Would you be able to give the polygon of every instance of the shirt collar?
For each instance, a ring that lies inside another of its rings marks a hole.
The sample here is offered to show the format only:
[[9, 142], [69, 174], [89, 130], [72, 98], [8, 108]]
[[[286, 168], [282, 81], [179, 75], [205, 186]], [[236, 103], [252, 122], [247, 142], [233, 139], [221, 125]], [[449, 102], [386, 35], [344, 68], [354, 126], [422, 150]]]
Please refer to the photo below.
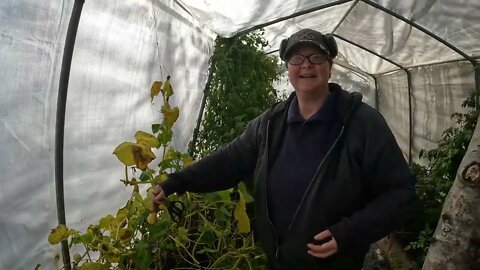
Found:
[[290, 105], [288, 109], [287, 122], [289, 124], [296, 122], [311, 122], [315, 121], [324, 122], [331, 122], [335, 120], [335, 111], [336, 91], [331, 91], [325, 102], [321, 108], [314, 114], [310, 118], [306, 120], [300, 115], [298, 101], [297, 97], [295, 96]]

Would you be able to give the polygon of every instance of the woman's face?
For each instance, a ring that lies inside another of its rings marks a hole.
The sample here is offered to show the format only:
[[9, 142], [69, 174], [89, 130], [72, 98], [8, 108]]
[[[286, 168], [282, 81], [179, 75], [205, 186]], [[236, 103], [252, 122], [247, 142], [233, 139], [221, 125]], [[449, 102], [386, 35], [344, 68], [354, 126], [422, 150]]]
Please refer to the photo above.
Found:
[[302, 64], [297, 65], [293, 65], [288, 62], [288, 73], [289, 79], [296, 92], [311, 93], [318, 91], [323, 91], [328, 88], [328, 81], [330, 77], [331, 67], [328, 60], [321, 64], [312, 64], [308, 58], [310, 55], [323, 53], [320, 49], [313, 47], [304, 46], [296, 49], [291, 55], [301, 55], [307, 57]]

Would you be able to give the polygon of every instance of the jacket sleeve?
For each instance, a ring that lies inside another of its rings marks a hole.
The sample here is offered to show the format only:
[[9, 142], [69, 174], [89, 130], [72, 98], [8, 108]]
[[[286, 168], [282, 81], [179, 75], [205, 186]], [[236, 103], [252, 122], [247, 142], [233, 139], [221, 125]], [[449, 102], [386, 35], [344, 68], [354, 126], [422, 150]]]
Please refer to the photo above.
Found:
[[230, 143], [191, 165], [177, 172], [170, 174], [168, 179], [161, 184], [162, 188], [167, 196], [175, 192], [181, 194], [187, 191], [192, 192], [209, 192], [231, 188], [236, 185], [239, 181], [248, 177], [253, 173], [256, 164], [258, 153], [258, 141], [257, 139], [263, 114], [251, 121], [247, 126], [244, 132]]
[[402, 226], [407, 217], [408, 209], [416, 197], [415, 185], [416, 179], [410, 170], [396, 141], [384, 118], [375, 110], [370, 115], [368, 122], [363, 124], [366, 131], [363, 135], [363, 159], [362, 164], [365, 195], [367, 201], [364, 208], [343, 219], [329, 228], [337, 243], [339, 250], [357, 250], [379, 240]]

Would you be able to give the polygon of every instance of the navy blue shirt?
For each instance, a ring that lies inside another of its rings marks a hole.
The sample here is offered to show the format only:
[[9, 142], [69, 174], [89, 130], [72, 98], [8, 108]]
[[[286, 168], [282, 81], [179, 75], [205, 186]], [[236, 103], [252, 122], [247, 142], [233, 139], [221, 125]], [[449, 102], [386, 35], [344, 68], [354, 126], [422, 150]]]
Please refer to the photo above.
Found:
[[284, 235], [288, 232], [288, 228], [294, 216], [298, 206], [308, 186], [321, 162], [339, 134], [341, 127], [340, 123], [335, 112], [336, 91], [332, 91], [322, 107], [316, 113], [306, 120], [300, 115], [297, 97], [293, 99], [288, 110], [287, 121], [287, 128], [283, 143], [278, 156], [270, 168], [267, 181], [267, 186], [269, 209], [269, 215], [281, 241]]

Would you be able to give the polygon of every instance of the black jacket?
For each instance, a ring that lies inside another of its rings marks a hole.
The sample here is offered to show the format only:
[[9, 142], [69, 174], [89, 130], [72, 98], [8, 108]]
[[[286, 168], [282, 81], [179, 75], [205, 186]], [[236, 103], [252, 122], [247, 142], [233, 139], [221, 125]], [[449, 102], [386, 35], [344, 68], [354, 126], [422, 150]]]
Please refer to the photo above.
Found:
[[[384, 119], [377, 111], [361, 101], [362, 97], [360, 93], [349, 93], [343, 90], [336, 84], [329, 84], [331, 91], [339, 91], [336, 108], [343, 126], [340, 134], [317, 170], [300, 204], [289, 233], [280, 246], [274, 228], [268, 217], [267, 192], [266, 182], [268, 170], [279, 151], [286, 128], [286, 119], [288, 108], [294, 94], [288, 100], [278, 103], [248, 124], [245, 132], [229, 144], [194, 164], [172, 175], [161, 185], [167, 194], [175, 192], [182, 193], [186, 191], [199, 192], [207, 192], [230, 188], [243, 179], [253, 179], [255, 203], [255, 232], [273, 267], [280, 269], [360, 269], [370, 244], [399, 228], [406, 217], [407, 205], [415, 196], [415, 178], [410, 171], [402, 153]], [[314, 235], [328, 228], [338, 243], [339, 253], [327, 259], [317, 259], [307, 253], [307, 243], [312, 243]]]

